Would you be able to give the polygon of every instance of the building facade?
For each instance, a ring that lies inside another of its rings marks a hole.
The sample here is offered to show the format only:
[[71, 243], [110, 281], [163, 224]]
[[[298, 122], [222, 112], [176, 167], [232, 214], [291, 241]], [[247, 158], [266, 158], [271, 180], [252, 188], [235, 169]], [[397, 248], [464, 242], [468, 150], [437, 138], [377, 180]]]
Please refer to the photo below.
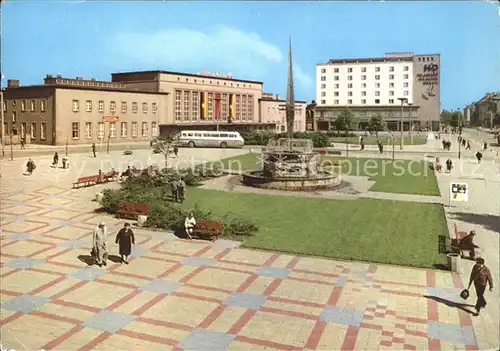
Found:
[[[264, 93], [259, 101], [260, 113], [260, 122], [269, 125], [275, 125], [275, 131], [278, 133], [287, 133], [287, 126], [284, 109], [286, 101], [279, 96], [279, 95]], [[294, 132], [304, 132], [306, 129], [306, 110], [307, 102], [297, 101], [295, 103], [295, 107]]]
[[324, 130], [329, 130], [337, 117], [344, 108], [349, 108], [359, 120], [361, 128], [366, 128], [371, 117], [381, 115], [387, 122], [388, 128], [392, 130], [400, 130], [401, 122], [401, 99], [405, 99], [403, 110], [403, 129], [408, 130], [411, 124], [412, 129], [428, 128], [439, 129], [440, 101], [440, 54], [424, 55], [417, 55], [413, 53], [392, 53], [380, 58], [338, 59], [330, 60], [326, 63], [318, 64], [316, 70], [316, 90], [315, 129]]
[[486, 93], [480, 100], [469, 105], [464, 109], [464, 116], [469, 116], [470, 124], [475, 126], [479, 126], [491, 128], [496, 114], [500, 111], [500, 93]]

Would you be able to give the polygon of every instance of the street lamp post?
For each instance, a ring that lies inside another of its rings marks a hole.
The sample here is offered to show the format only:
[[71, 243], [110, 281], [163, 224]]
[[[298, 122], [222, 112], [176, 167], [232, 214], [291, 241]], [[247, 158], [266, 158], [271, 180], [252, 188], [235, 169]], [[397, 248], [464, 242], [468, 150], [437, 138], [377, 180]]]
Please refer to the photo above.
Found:
[[10, 159], [12, 162], [13, 158], [13, 139], [12, 137], [14, 130], [11, 130], [10, 137]]
[[413, 141], [412, 126], [412, 107], [413, 103], [409, 102], [407, 102], [407, 104], [409, 107], [409, 133], [410, 141], [411, 145], [413, 145]]
[[401, 101], [401, 111], [400, 130], [400, 150], [403, 150], [403, 140], [404, 136], [403, 133], [404, 127], [403, 110], [403, 106], [407, 99], [407, 98], [402, 97], [404, 98], [399, 98], [397, 99]]

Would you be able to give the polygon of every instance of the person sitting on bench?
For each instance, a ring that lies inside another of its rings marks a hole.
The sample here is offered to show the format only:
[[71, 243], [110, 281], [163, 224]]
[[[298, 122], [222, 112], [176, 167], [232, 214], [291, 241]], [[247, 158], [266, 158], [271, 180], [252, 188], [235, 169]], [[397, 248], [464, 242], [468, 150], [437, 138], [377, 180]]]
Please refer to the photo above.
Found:
[[475, 249], [480, 247], [476, 245], [475, 245], [473, 241], [476, 234], [476, 233], [473, 229], [469, 234], [462, 238], [459, 242], [459, 246], [460, 250], [466, 250], [470, 251], [470, 257], [471, 259], [475, 259]]
[[192, 239], [191, 235], [193, 232], [193, 230], [196, 225], [196, 221], [192, 213], [189, 213], [185, 220], [185, 226], [186, 234], [189, 239]]
[[439, 172], [441, 172], [442, 168], [442, 165], [440, 163], [440, 158], [438, 157], [436, 157], [435, 162], [435, 170]]

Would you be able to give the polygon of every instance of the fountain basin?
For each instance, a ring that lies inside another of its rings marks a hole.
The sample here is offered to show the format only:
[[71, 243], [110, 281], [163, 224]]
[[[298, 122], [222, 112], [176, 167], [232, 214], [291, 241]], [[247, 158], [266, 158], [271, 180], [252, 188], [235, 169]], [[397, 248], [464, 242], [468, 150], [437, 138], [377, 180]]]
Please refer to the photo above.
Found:
[[340, 184], [340, 180], [338, 176], [329, 172], [317, 172], [313, 175], [308, 177], [294, 176], [266, 176], [264, 171], [253, 171], [244, 173], [243, 172], [242, 179], [243, 184], [254, 187], [259, 188], [279, 190], [302, 191], [324, 190], [333, 188]]

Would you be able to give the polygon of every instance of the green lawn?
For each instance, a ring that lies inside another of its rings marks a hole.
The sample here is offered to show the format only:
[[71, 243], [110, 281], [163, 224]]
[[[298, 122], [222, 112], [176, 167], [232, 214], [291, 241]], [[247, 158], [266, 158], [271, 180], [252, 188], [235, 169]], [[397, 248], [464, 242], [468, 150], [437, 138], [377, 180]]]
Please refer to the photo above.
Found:
[[[387, 145], [389, 137], [388, 135], [382, 135], [378, 136], [364, 136], [365, 145], [376, 145], [378, 139], [385, 145]], [[330, 137], [330, 141], [334, 143], [345, 143], [346, 138], [349, 144], [359, 144], [359, 136], [353, 137]], [[413, 145], [421, 145], [426, 144], [427, 140], [427, 136], [418, 136], [414, 135], [413, 138]], [[406, 136], [403, 139], [403, 143], [406, 145], [411, 145], [411, 139]], [[396, 137], [394, 141], [395, 145], [399, 145], [401, 138]], [[391, 144], [393, 143], [389, 140], [389, 144], [393, 145]]]
[[[362, 176], [368, 176], [376, 182], [369, 190], [373, 191], [395, 193], [439, 196], [440, 193], [434, 171], [429, 169], [427, 162], [406, 160], [391, 160], [360, 158], [353, 158], [333, 157], [327, 156], [322, 158], [323, 169], [328, 171], [339, 172], [345, 175]], [[248, 171], [253, 170], [260, 169], [259, 154], [251, 153], [239, 156], [222, 160], [218, 163], [213, 164], [222, 164], [224, 169]], [[332, 167], [332, 162], [341, 166]]]
[[192, 207], [197, 203], [201, 208], [211, 210], [215, 217], [221, 217], [229, 212], [229, 217], [238, 218], [247, 218], [258, 224], [260, 229], [258, 233], [244, 242], [245, 247], [349, 260], [367, 261], [429, 268], [435, 264], [444, 264], [446, 257], [438, 252], [438, 235], [448, 235], [442, 205], [387, 201], [370, 199], [348, 200], [338, 200], [283, 196], [275, 196], [226, 192], [196, 188], [188, 188], [183, 206]]

